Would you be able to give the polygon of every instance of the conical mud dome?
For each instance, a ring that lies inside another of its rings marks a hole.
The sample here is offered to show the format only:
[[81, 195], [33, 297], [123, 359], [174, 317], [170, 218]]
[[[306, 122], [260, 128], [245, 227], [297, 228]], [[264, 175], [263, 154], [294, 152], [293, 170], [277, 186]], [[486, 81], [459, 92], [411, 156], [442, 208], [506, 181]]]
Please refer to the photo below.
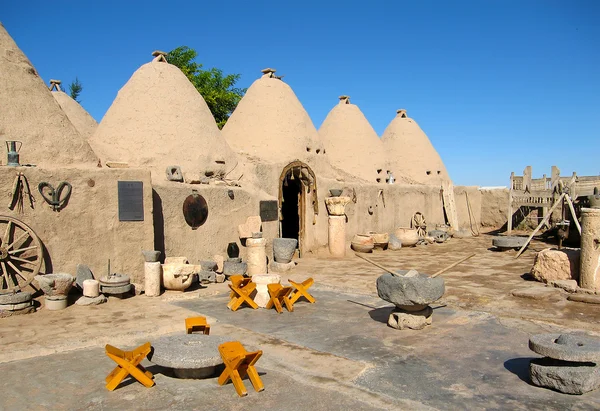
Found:
[[51, 90], [53, 96], [82, 137], [89, 138], [95, 131], [98, 125], [95, 119], [76, 101], [60, 89], [60, 82], [56, 80], [51, 80]]
[[382, 142], [357, 105], [351, 104], [348, 96], [340, 96], [340, 102], [329, 113], [319, 130], [319, 134], [323, 141], [330, 163], [334, 166], [348, 173], [372, 183], [380, 182], [385, 183], [387, 176], [386, 156]]
[[[23, 143], [20, 153], [20, 164], [35, 164], [48, 167], [87, 163], [93, 165], [97, 162], [97, 158], [86, 141], [78, 132], [51, 94], [31, 63], [6, 31], [0, 23], [0, 73], [3, 85], [0, 89], [0, 140], [3, 146], [5, 140], [18, 140]], [[6, 157], [2, 157], [2, 162], [6, 162]]]
[[317, 132], [309, 116], [291, 88], [275, 75], [275, 69], [264, 69], [262, 77], [254, 82], [240, 102], [222, 130], [223, 135], [234, 151], [270, 163], [288, 163], [296, 159], [307, 162], [316, 161], [324, 156], [324, 149]]
[[132, 167], [151, 168], [153, 179], [164, 180], [167, 167], [176, 165], [181, 167], [184, 175], [222, 175], [233, 169], [237, 163], [237, 158], [223, 138], [205, 101], [183, 73], [177, 67], [166, 62], [163, 54], [159, 53], [157, 58], [139, 68], [122, 88], [91, 138], [90, 143], [102, 160], [126, 162]]
[[415, 121], [407, 116], [406, 110], [397, 110], [397, 115], [385, 130], [382, 136], [382, 141], [391, 167], [400, 179], [411, 183], [431, 185], [438, 185], [450, 179], [441, 158], [426, 135]]

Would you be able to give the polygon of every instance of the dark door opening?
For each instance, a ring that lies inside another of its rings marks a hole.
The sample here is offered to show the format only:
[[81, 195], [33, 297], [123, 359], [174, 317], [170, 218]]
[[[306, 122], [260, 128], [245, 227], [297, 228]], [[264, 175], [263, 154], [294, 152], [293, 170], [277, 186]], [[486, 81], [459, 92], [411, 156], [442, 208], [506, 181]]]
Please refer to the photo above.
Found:
[[300, 203], [302, 186], [299, 178], [294, 178], [292, 169], [286, 175], [282, 185], [282, 195], [281, 214], [282, 218], [281, 223], [281, 236], [284, 238], [291, 238], [299, 240], [300, 226], [300, 211], [299, 207]]

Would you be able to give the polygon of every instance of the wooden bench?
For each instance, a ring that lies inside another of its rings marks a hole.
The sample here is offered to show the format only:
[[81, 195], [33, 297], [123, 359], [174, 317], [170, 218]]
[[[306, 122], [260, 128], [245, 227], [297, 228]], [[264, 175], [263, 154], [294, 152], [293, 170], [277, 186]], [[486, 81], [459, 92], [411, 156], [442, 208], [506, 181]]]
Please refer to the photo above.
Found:
[[247, 352], [239, 341], [233, 341], [221, 344], [218, 348], [226, 368], [219, 377], [218, 380], [219, 385], [224, 385], [231, 380], [239, 397], [248, 395], [242, 380], [247, 374], [256, 392], [264, 391], [264, 386], [254, 365], [262, 355], [262, 351]]
[[106, 355], [114, 361], [117, 365], [109, 375], [105, 378], [107, 390], [113, 391], [129, 374], [146, 387], [151, 387], [155, 384], [153, 380], [153, 375], [143, 367], [140, 363], [151, 352], [151, 344], [148, 342], [131, 351], [124, 351], [110, 345], [105, 345]]

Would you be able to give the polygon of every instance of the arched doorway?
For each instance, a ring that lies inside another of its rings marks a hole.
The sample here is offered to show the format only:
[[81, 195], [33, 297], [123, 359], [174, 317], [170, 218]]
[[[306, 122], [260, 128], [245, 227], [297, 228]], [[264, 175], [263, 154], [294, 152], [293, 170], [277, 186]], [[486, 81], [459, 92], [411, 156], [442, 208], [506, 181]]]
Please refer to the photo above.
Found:
[[285, 166], [280, 176], [278, 204], [279, 204], [279, 214], [280, 226], [279, 233], [281, 238], [294, 238], [298, 240], [298, 244], [300, 256], [304, 253], [309, 242], [306, 236], [308, 223], [307, 212], [312, 209], [313, 218], [309, 220], [314, 225], [316, 221], [315, 216], [318, 215], [317, 185], [315, 175], [311, 168], [306, 164], [300, 161], [295, 161]]

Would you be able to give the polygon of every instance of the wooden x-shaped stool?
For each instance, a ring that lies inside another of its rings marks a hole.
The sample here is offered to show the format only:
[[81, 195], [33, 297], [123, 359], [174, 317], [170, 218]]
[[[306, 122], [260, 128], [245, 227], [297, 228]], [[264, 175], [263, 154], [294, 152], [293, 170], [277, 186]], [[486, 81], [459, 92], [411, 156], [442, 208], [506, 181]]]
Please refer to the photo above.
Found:
[[106, 377], [106, 388], [112, 392], [129, 374], [131, 376], [147, 387], [151, 387], [155, 384], [153, 380], [153, 375], [143, 367], [140, 363], [151, 351], [151, 344], [148, 342], [131, 351], [124, 351], [107, 344], [105, 348], [107, 356], [117, 363], [117, 367]]
[[[230, 275], [229, 279], [232, 285], [236, 287], [241, 288], [245, 286], [249, 283], [251, 282], [251, 278], [245, 277], [241, 275]], [[235, 292], [231, 291], [230, 294], [230, 298], [232, 298], [235, 296]]]
[[244, 287], [238, 287], [232, 284], [229, 284], [229, 288], [230, 288], [232, 292], [230, 295], [231, 299], [227, 306], [227, 307], [233, 311], [235, 311], [244, 303], [245, 303], [254, 309], [258, 309], [258, 306], [251, 297], [252, 292], [256, 289], [256, 284], [252, 282], [248, 282]]
[[201, 316], [196, 317], [186, 318], [185, 321], [186, 333], [191, 334], [196, 331], [202, 331], [204, 335], [209, 335], [210, 331], [210, 326], [207, 322], [205, 317]]
[[314, 284], [314, 280], [312, 278], [308, 278], [308, 279], [300, 283], [295, 282], [289, 279], [288, 278], [288, 282], [294, 287], [293, 293], [288, 297], [292, 305], [303, 295], [310, 303], [315, 303], [315, 299], [309, 294], [307, 290]]
[[248, 394], [242, 380], [247, 374], [256, 392], [264, 391], [264, 386], [254, 365], [262, 355], [262, 351], [247, 352], [239, 341], [234, 341], [221, 344], [218, 348], [221, 356], [225, 365], [225, 369], [219, 377], [218, 380], [219, 385], [224, 385], [231, 380], [239, 396], [245, 396]]
[[270, 299], [265, 308], [270, 309], [274, 306], [278, 313], [283, 313], [282, 302], [283, 302], [289, 312], [293, 312], [293, 304], [287, 296], [292, 292], [292, 287], [285, 287], [277, 283], [272, 284], [268, 284], [267, 286], [270, 297]]

